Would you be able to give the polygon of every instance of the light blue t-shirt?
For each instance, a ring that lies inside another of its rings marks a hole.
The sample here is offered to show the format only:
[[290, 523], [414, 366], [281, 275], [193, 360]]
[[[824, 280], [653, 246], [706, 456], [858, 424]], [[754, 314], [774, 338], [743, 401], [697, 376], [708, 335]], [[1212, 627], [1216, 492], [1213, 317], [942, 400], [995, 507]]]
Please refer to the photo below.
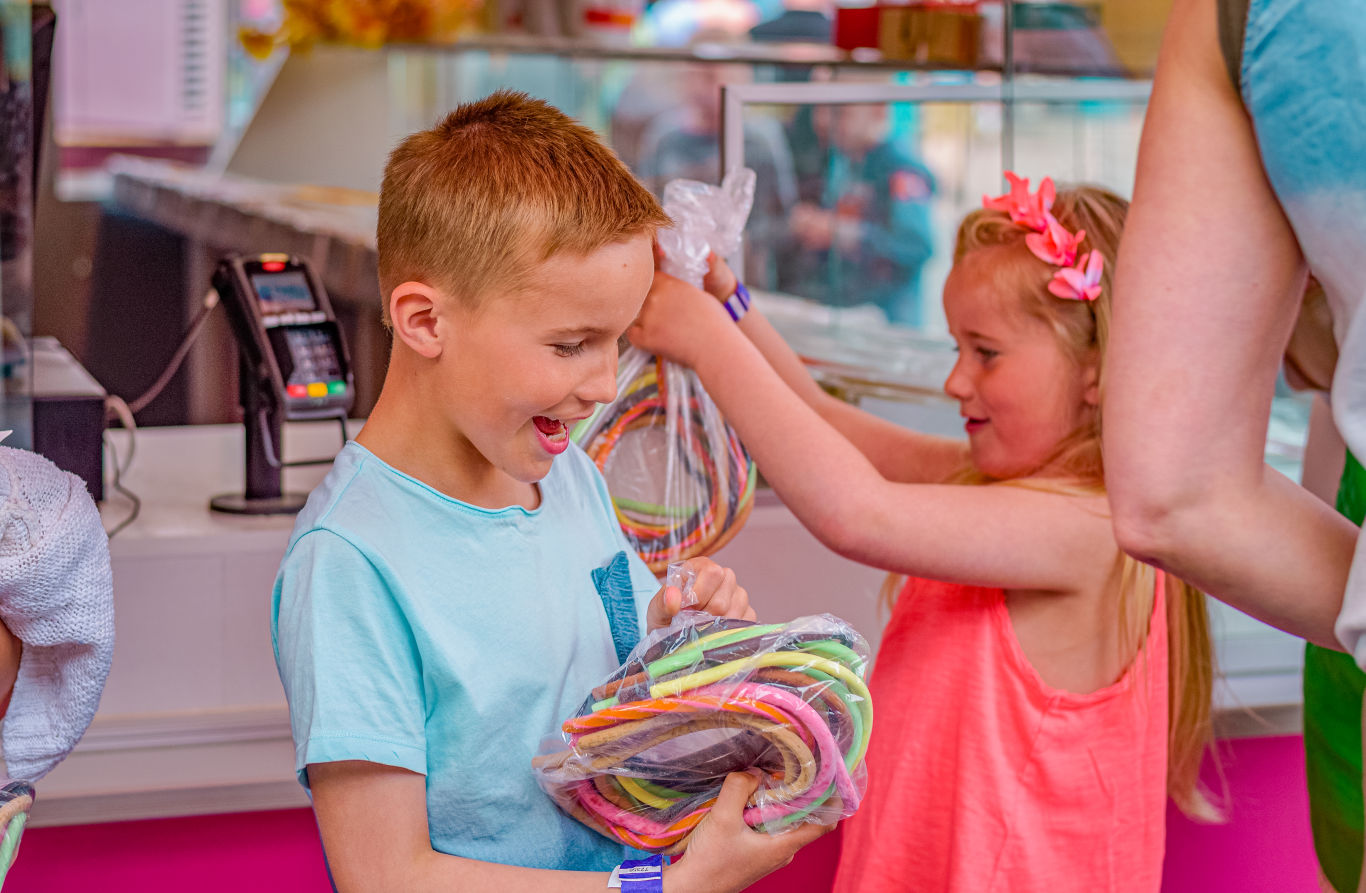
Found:
[[659, 583], [627, 544], [614, 518], [605, 484], [589, 458], [575, 445], [557, 458], [540, 486], [541, 507], [487, 510], [452, 499], [388, 465], [354, 441], [347, 444], [301, 513], [276, 581], [272, 601], [272, 630], [277, 663], [288, 700], [300, 780], [308, 763], [359, 759], [425, 773], [431, 842], [436, 851], [484, 861], [540, 868], [608, 871], [623, 858], [623, 849], [559, 811], [536, 783], [530, 763], [544, 736], [554, 733], [619, 662], [601, 588], [617, 587], [617, 624], [634, 640], [643, 629], [645, 608]]

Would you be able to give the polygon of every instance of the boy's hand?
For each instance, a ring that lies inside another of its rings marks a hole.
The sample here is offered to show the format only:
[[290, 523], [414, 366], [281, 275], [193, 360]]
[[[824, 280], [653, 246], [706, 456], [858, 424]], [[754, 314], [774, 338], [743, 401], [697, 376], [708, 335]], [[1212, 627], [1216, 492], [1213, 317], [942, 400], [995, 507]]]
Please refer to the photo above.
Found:
[[788, 864], [799, 849], [833, 829], [835, 825], [801, 824], [778, 834], [755, 832], [744, 823], [743, 812], [748, 800], [758, 787], [756, 776], [733, 772], [726, 779], [714, 806], [691, 836], [685, 856], [665, 870], [663, 882], [666, 893], [704, 890], [710, 893], [730, 893], [743, 890], [761, 878]]
[[738, 330], [720, 302], [706, 292], [660, 271], [656, 271], [650, 291], [637, 319], [626, 334], [634, 346], [686, 366], [694, 367], [700, 357], [730, 334], [738, 334]]
[[[684, 562], [695, 576], [692, 589], [696, 601], [689, 609], [735, 619], [755, 620], [757, 616], [750, 605], [746, 590], [738, 585], [734, 571], [724, 568], [707, 558], [694, 558]], [[649, 605], [647, 611], [647, 627], [651, 630], [668, 625], [672, 619], [683, 607], [683, 593], [677, 587], [667, 586], [660, 589]]]

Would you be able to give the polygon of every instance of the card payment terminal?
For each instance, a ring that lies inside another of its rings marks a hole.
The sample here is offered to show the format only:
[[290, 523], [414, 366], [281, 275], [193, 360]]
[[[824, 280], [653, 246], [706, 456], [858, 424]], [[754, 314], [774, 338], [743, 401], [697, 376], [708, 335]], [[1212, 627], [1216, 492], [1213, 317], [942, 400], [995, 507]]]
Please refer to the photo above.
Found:
[[343, 423], [354, 401], [354, 384], [348, 354], [330, 303], [315, 271], [301, 258], [284, 254], [230, 256], [219, 262], [212, 282], [227, 310], [239, 347], [240, 395], [246, 429], [246, 493], [217, 496], [210, 503], [215, 510], [251, 514], [289, 513], [302, 507], [304, 495], [282, 493], [280, 440], [282, 421], [337, 419]]

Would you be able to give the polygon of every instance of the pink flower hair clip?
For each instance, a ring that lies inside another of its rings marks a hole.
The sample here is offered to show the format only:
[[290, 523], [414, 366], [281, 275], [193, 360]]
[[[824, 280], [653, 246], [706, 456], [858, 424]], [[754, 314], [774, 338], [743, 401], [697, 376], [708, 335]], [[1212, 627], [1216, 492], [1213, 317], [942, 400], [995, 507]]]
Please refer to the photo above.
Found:
[[1071, 267], [1076, 261], [1080, 244], [1085, 237], [1085, 230], [1080, 230], [1074, 235], [1050, 215], [1042, 232], [1030, 232], [1025, 239], [1027, 246], [1035, 256], [1053, 265]]
[[1049, 292], [1060, 298], [1085, 301], [1095, 301], [1101, 293], [1101, 280], [1104, 264], [1103, 255], [1096, 249], [1080, 257], [1076, 267], [1067, 266], [1058, 270], [1048, 285]]
[[1011, 186], [1010, 192], [995, 198], [983, 197], [983, 204], [985, 208], [1006, 212], [1012, 221], [1034, 231], [1043, 231], [1051, 217], [1050, 210], [1056, 195], [1052, 178], [1044, 177], [1037, 193], [1029, 193], [1029, 179], [1019, 177], [1008, 171], [1004, 174]]
[[983, 208], [1005, 212], [1012, 222], [1032, 231], [1025, 237], [1026, 245], [1035, 256], [1047, 263], [1060, 268], [1049, 282], [1048, 289], [1051, 294], [1064, 299], [1094, 301], [1099, 297], [1105, 257], [1096, 249], [1078, 257], [1080, 246], [1086, 235], [1085, 229], [1073, 234], [1052, 215], [1051, 210], [1056, 194], [1052, 178], [1044, 177], [1036, 193], [1029, 192], [1029, 180], [1008, 171], [1004, 174], [1011, 187], [1009, 192], [994, 198], [983, 196]]

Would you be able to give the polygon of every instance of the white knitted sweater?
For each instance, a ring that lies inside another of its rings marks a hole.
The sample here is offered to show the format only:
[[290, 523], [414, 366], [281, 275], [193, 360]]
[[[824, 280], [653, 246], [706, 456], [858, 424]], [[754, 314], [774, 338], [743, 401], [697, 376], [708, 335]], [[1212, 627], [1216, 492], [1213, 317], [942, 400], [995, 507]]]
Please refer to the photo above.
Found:
[[0, 619], [24, 643], [18, 677], [3, 725], [3, 755], [9, 777], [37, 781], [71, 751], [93, 719], [111, 663], [114, 640], [113, 586], [107, 538], [94, 503], [81, 480], [34, 453], [0, 446]]

